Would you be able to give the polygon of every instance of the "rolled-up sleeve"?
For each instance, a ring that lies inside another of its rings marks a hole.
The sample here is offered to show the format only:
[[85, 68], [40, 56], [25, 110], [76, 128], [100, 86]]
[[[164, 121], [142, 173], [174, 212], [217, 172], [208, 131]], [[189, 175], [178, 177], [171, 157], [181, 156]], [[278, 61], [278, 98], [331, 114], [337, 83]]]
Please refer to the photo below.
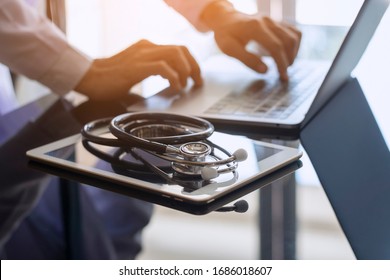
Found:
[[69, 45], [63, 33], [53, 24], [47, 19], [41, 16], [33, 9], [20, 0], [0, 0], [0, 62], [6, 65], [15, 72], [24, 75], [45, 85], [58, 94], [64, 94], [74, 89], [91, 65], [92, 61], [89, 57]]
[[201, 14], [206, 7], [213, 2], [221, 0], [164, 0], [167, 4], [173, 8], [185, 17], [194, 27], [200, 31], [204, 32], [210, 30], [206, 26], [202, 24], [201, 20]]

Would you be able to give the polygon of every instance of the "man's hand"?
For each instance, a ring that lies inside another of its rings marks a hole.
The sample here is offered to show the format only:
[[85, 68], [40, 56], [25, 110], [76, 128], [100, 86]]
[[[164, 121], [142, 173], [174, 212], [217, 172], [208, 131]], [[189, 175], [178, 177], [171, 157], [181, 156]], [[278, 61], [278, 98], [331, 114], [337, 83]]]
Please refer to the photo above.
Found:
[[215, 40], [222, 51], [228, 55], [236, 58], [255, 71], [262, 73], [266, 72], [268, 68], [261, 58], [253, 53], [250, 52], [245, 48], [250, 41], [254, 41], [266, 50], [274, 60], [277, 66], [281, 80], [288, 80], [287, 69], [294, 61], [298, 51], [301, 39], [301, 32], [292, 26], [282, 23], [278, 23], [267, 17], [260, 17], [256, 15], [249, 15], [238, 12], [231, 5], [225, 1], [217, 1], [206, 8], [202, 15], [202, 20], [204, 24], [214, 31]]
[[107, 100], [117, 98], [123, 96], [128, 93], [131, 87], [148, 77], [154, 75], [159, 75], [168, 80], [171, 86], [176, 89], [183, 89], [187, 84], [188, 77], [194, 81], [194, 86], [198, 86], [202, 85], [202, 80], [199, 66], [186, 47], [182, 46], [166, 45], [156, 45], [146, 40], [142, 40], [123, 51], [111, 57], [103, 59], [96, 59], [89, 70], [76, 87], [75, 90], [88, 96], [89, 98], [97, 100]]

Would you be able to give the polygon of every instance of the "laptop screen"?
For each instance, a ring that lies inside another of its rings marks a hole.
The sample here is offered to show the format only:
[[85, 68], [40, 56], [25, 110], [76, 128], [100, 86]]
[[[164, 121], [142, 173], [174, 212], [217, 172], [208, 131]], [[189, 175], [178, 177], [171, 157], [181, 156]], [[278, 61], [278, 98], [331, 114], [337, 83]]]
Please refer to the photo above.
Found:
[[346, 36], [343, 43], [332, 64], [308, 112], [302, 125], [303, 126], [311, 120], [314, 116], [334, 94], [348, 79], [350, 77], [351, 73], [358, 63], [368, 45], [378, 26], [389, 4], [390, 0], [365, 0], [354, 22]]

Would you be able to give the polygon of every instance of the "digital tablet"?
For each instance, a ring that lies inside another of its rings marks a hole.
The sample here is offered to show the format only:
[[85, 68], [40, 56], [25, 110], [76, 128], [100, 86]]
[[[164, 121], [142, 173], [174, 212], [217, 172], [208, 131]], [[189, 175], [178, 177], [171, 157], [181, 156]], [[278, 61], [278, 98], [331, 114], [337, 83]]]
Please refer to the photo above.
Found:
[[[163, 176], [147, 166], [141, 161], [128, 155], [130, 162], [134, 162], [134, 168], [118, 165], [103, 160], [100, 154], [116, 155], [118, 148], [83, 143], [81, 134], [77, 134], [49, 144], [36, 148], [27, 152], [31, 166], [55, 175], [138, 198], [147, 201], [190, 213], [197, 214], [205, 214], [218, 208], [291, 172], [300, 167], [299, 159], [303, 153], [297, 149], [259, 141], [255, 141], [245, 137], [215, 132], [209, 139], [213, 143], [232, 153], [238, 149], [245, 149], [248, 155], [246, 160], [238, 163], [238, 167], [235, 171], [220, 175], [214, 179], [206, 180], [191, 178], [184, 178], [172, 176]], [[169, 175], [169, 167], [171, 163], [146, 154], [145, 159]]]

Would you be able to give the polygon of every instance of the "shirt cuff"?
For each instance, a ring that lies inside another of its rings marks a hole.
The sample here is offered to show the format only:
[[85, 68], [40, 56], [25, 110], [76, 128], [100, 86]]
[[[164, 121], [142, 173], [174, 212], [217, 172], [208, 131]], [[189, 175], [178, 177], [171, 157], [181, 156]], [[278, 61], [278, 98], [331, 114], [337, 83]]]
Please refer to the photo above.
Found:
[[201, 22], [201, 15], [205, 8], [210, 4], [216, 1], [221, 1], [219, 0], [184, 0], [186, 1], [180, 0], [165, 0], [166, 3], [173, 8], [187, 19], [198, 31], [205, 32], [211, 30]]
[[55, 93], [62, 95], [66, 94], [74, 89], [91, 66], [92, 62], [92, 59], [78, 51], [69, 46], [61, 55], [52, 67], [41, 77], [37, 80], [41, 83], [50, 88]]

